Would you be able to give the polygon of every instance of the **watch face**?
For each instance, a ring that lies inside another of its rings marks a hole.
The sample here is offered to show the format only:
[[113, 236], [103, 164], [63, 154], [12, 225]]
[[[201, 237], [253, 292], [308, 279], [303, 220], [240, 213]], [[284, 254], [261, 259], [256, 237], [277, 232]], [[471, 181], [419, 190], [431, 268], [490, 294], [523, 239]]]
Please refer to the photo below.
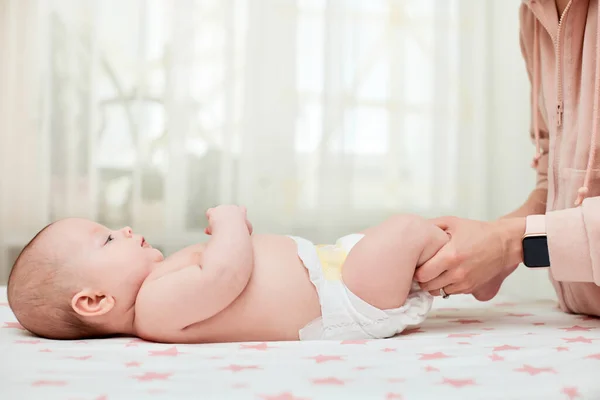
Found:
[[549, 267], [550, 265], [549, 255], [547, 241], [547, 236], [532, 236], [523, 238], [523, 248], [524, 264], [528, 267], [532, 268], [541, 267]]

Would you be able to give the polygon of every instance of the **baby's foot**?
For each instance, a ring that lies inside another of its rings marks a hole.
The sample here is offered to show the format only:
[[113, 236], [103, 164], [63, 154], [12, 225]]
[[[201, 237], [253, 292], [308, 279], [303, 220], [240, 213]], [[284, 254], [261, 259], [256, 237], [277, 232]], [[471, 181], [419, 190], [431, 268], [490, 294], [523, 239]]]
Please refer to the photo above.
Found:
[[518, 265], [507, 269], [502, 272], [496, 276], [486, 283], [480, 286], [472, 293], [475, 298], [480, 301], [488, 301], [495, 297], [499, 291], [504, 280], [516, 269]]

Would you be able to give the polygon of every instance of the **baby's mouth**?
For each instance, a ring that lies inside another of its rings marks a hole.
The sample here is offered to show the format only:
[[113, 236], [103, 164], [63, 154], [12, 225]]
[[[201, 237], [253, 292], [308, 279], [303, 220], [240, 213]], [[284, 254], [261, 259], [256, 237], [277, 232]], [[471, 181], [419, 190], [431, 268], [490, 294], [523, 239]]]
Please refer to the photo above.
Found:
[[145, 242], [145, 238], [142, 237], [141, 243], [141, 247], [147, 247], [148, 245], [146, 241]]

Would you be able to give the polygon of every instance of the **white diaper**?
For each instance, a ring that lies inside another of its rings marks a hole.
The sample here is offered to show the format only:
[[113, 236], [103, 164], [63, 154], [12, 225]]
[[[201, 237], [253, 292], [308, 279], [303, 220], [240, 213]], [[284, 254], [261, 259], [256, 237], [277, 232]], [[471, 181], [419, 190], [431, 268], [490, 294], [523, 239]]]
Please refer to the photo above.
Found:
[[365, 236], [361, 234], [352, 234], [339, 239], [335, 245], [317, 246], [305, 239], [298, 237], [290, 236], [297, 244], [299, 257], [307, 268], [311, 281], [316, 288], [320, 301], [322, 316], [311, 322], [299, 332], [300, 340], [348, 340], [386, 338], [391, 337], [401, 332], [409, 326], [416, 326], [423, 322], [431, 308], [434, 298], [428, 293], [421, 290], [416, 282], [413, 282], [410, 293], [404, 305], [400, 308], [388, 310], [381, 310], [367, 303], [351, 292], [342, 281], [341, 268], [348, 252]]

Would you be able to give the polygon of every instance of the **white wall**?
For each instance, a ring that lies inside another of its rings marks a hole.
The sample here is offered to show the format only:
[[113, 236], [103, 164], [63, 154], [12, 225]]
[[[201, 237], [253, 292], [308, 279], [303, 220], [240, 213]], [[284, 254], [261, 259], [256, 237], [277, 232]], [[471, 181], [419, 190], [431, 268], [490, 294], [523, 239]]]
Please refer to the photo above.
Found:
[[[519, 206], [526, 198], [534, 186], [535, 176], [530, 164], [535, 151], [529, 137], [530, 108], [529, 104], [530, 86], [519, 44], [519, 19], [518, 15], [520, 0], [504, 0], [502, 1], [489, 1], [489, 18], [491, 22], [489, 36], [489, 66], [490, 92], [488, 116], [489, 135], [488, 140], [489, 163], [488, 168], [489, 179], [488, 214], [490, 218], [496, 218]], [[504, 294], [527, 298], [555, 298], [554, 291], [548, 278], [548, 270], [531, 270], [521, 265], [514, 274], [505, 281], [502, 290]]]

